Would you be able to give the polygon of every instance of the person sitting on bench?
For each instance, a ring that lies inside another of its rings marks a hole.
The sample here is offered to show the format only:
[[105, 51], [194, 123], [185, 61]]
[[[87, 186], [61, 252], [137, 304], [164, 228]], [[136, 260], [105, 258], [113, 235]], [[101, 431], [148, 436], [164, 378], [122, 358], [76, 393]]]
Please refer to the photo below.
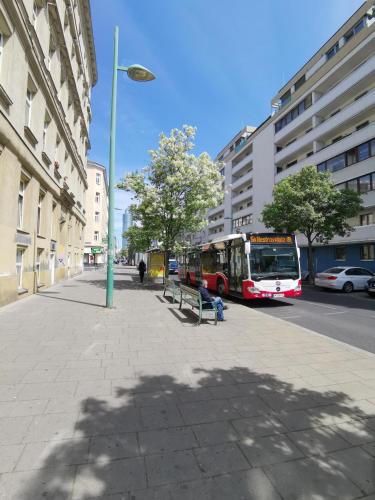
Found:
[[224, 321], [224, 313], [223, 315], [224, 305], [222, 299], [219, 297], [215, 297], [211, 296], [207, 289], [207, 280], [203, 279], [200, 283], [198, 290], [204, 303], [202, 305], [202, 309], [213, 309], [213, 303], [217, 304], [216, 305], [217, 311], [217, 317], [218, 321]]

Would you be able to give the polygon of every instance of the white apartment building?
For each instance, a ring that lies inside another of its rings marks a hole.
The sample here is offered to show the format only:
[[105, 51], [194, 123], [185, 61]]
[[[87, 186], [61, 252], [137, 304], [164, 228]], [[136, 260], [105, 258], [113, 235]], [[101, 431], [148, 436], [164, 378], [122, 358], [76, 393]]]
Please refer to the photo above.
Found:
[[0, 305], [13, 301], [81, 272], [83, 261], [83, 233], [86, 222], [84, 205], [85, 191], [87, 187], [86, 160], [89, 147], [89, 127], [91, 119], [91, 89], [98, 79], [89, 0], [0, 0], [0, 256]]
[[[327, 245], [317, 245], [315, 252], [315, 263], [318, 271], [333, 265], [360, 265], [375, 270], [374, 250], [375, 242], [375, 8], [373, 0], [367, 0], [284, 86], [271, 101], [273, 114], [255, 130], [248, 126], [236, 136], [216, 158], [225, 161], [224, 186], [225, 199], [223, 204], [209, 212], [207, 230], [194, 238], [195, 242], [206, 241], [237, 231], [245, 232], [266, 230], [261, 221], [261, 213], [265, 204], [272, 201], [272, 191], [275, 184], [287, 176], [297, 172], [305, 165], [317, 165], [318, 170], [327, 170], [331, 172], [338, 189], [348, 187], [359, 191], [362, 195], [364, 210], [354, 222], [355, 230], [349, 237], [336, 237]], [[307, 268], [303, 251], [302, 267]], [[299, 237], [301, 247], [306, 243]]]
[[106, 168], [98, 163], [92, 161], [88, 161], [87, 168], [87, 175], [88, 187], [85, 198], [86, 220], [85, 234], [84, 265], [94, 265], [106, 263], [108, 243], [107, 239], [108, 227], [108, 185], [107, 181]]

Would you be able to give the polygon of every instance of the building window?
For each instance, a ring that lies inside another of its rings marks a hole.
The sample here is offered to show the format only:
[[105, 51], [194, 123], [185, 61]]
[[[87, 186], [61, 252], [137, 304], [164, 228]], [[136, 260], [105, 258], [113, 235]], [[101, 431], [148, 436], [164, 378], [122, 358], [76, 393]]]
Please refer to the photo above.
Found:
[[24, 201], [26, 182], [23, 180], [20, 181], [18, 200], [18, 213], [17, 228], [22, 230], [23, 226], [23, 219]]
[[361, 161], [366, 159], [369, 158], [370, 154], [369, 149], [369, 143], [365, 143], [358, 146], [357, 151], [358, 161]]
[[360, 217], [360, 226], [364, 226], [371, 225], [372, 223], [372, 213], [368, 213], [364, 214], [361, 214]]
[[36, 28], [38, 15], [40, 10], [35, 1], [33, 4], [32, 17], [32, 24], [34, 28]]
[[360, 245], [360, 259], [362, 260], [369, 261], [373, 261], [374, 259], [374, 245], [372, 244], [363, 244], [365, 245]]
[[95, 201], [98, 205], [100, 202], [100, 193], [98, 192], [97, 191], [95, 197]]
[[335, 260], [338, 261], [346, 261], [346, 246], [339, 246], [335, 247]]
[[54, 200], [52, 203], [51, 224], [50, 233], [51, 240], [52, 239], [54, 239], [55, 234], [54, 232], [55, 222], [56, 208], [57, 204]]
[[294, 85], [294, 88], [296, 92], [304, 83], [305, 83], [306, 79], [305, 73], [304, 75], [297, 80]]
[[41, 282], [40, 278], [41, 272], [41, 260], [43, 252], [43, 249], [38, 248], [37, 250], [36, 263], [36, 271], [37, 285], [40, 286]]
[[45, 195], [41, 192], [40, 191], [39, 197], [37, 211], [37, 234], [40, 235], [41, 233], [42, 214], [42, 207], [44, 196]]
[[281, 106], [283, 106], [289, 103], [291, 99], [291, 91], [290, 89], [282, 95], [280, 99], [281, 103]]
[[48, 130], [51, 120], [47, 112], [45, 115], [43, 130], [42, 145], [42, 151], [46, 151], [47, 140]]
[[26, 95], [25, 114], [25, 125], [29, 127], [30, 127], [31, 121], [32, 102], [33, 100], [34, 95], [32, 91], [29, 89], [28, 88]]
[[98, 242], [99, 240], [99, 231], [95, 231], [94, 234], [94, 241]]
[[99, 185], [100, 185], [101, 178], [100, 173], [96, 173], [96, 184]]
[[24, 249], [19, 247], [17, 247], [16, 256], [16, 264], [17, 284], [18, 290], [22, 290], [23, 276], [23, 261]]
[[310, 94], [287, 113], [280, 119], [275, 123], [275, 134], [287, 125], [301, 114], [312, 105], [312, 94]]
[[100, 214], [99, 212], [95, 212], [95, 222], [98, 223], [100, 219]]
[[337, 42], [333, 47], [326, 52], [326, 56], [327, 60], [331, 59], [339, 50], [339, 43]]
[[362, 194], [366, 193], [371, 190], [371, 175], [364, 175], [359, 178], [359, 192]]
[[375, 156], [375, 138], [365, 143], [359, 145], [349, 150], [344, 153], [319, 164], [317, 166], [318, 171], [322, 171], [329, 170], [333, 172], [352, 165], [356, 163], [367, 159], [372, 156]]
[[361, 19], [358, 23], [347, 32], [344, 36], [345, 43], [346, 43], [356, 34], [364, 28], [365, 24], [364, 19]]

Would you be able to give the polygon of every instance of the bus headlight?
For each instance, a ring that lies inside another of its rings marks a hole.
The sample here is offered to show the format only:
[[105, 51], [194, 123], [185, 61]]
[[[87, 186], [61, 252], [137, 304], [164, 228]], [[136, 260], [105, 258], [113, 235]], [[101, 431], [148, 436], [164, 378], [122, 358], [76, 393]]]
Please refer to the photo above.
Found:
[[250, 293], [260, 293], [260, 289], [259, 289], [255, 287], [249, 287], [247, 288]]

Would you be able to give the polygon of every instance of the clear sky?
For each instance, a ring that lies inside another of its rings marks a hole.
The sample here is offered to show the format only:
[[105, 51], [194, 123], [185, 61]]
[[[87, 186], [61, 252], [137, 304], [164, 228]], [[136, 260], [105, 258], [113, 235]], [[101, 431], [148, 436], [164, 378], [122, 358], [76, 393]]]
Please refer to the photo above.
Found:
[[[93, 117], [90, 134], [92, 148], [88, 156], [93, 160], [108, 166], [109, 131], [114, 28], [117, 23], [120, 30], [119, 59], [121, 65], [142, 64], [152, 70], [157, 78], [153, 82], [139, 83], [129, 80], [125, 74], [119, 74], [118, 86], [116, 168], [116, 176], [141, 168], [148, 163], [148, 150], [157, 147], [159, 134], [188, 123], [197, 127], [196, 149], [198, 153], [205, 150], [213, 157], [245, 125], [259, 125], [270, 113], [270, 100], [277, 92], [363, 2], [359, 0], [106, 0], [91, 0], [99, 79], [93, 91], [92, 103]], [[129, 204], [130, 196], [122, 192], [116, 192], [116, 207], [123, 209]], [[118, 237], [121, 233], [121, 213], [117, 210], [115, 224]]]

